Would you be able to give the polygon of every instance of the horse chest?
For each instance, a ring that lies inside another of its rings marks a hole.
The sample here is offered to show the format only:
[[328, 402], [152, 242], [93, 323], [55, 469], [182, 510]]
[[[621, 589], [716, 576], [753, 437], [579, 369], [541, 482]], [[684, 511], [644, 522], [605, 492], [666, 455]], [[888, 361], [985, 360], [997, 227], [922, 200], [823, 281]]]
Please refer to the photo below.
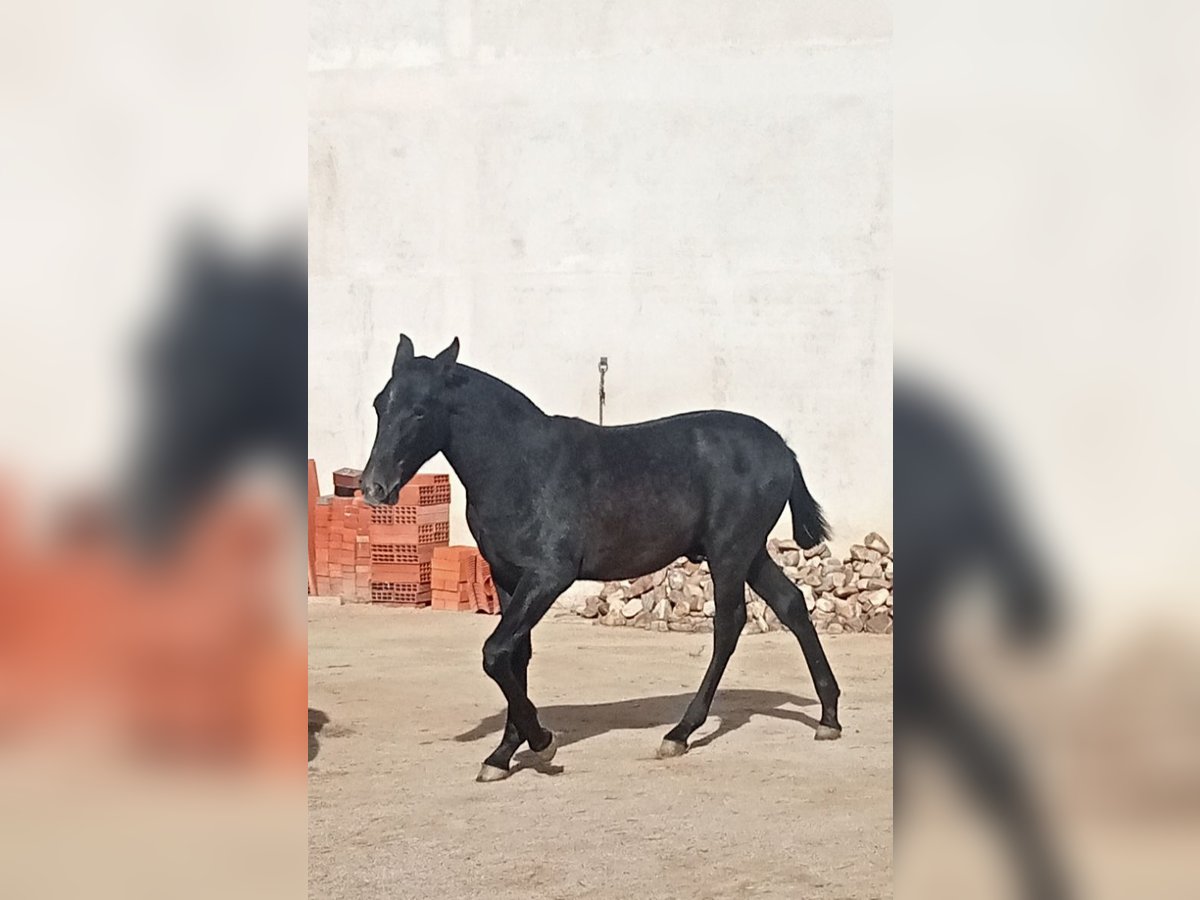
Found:
[[507, 550], [509, 530], [503, 521], [483, 514], [473, 505], [468, 503], [466, 514], [468, 526], [480, 552], [493, 566], [510, 561], [511, 557]]
[[548, 567], [578, 560], [580, 555], [578, 535], [568, 528], [534, 514], [521, 514], [514, 510], [483, 510], [468, 501], [467, 522], [480, 552], [495, 570], [504, 570], [515, 576], [530, 568]]

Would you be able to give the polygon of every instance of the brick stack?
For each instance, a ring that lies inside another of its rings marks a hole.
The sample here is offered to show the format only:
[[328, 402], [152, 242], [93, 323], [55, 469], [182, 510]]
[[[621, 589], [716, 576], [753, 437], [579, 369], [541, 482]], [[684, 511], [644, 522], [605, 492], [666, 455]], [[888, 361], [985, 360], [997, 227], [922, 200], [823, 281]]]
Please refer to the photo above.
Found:
[[476, 581], [473, 587], [475, 598], [475, 611], [490, 614], [500, 614], [500, 608], [498, 594], [492, 576], [490, 566], [481, 556], [477, 558], [476, 569]]
[[474, 606], [472, 586], [475, 582], [477, 553], [472, 547], [454, 546], [435, 549], [432, 560], [431, 600], [433, 608], [456, 611], [468, 611]]
[[436, 548], [432, 557], [432, 569], [431, 600], [433, 608], [456, 611], [471, 611], [495, 614], [499, 612], [499, 601], [489, 566], [475, 548], [462, 546]]
[[417, 475], [401, 490], [395, 506], [372, 507], [369, 512], [370, 602], [390, 605], [427, 606], [431, 600], [432, 563], [434, 550], [448, 546], [450, 486], [448, 475]]
[[361, 488], [361, 470], [349, 468], [344, 468], [333, 471], [332, 478], [334, 495], [340, 497], [353, 497]]
[[[367, 507], [359, 490], [352, 496], [322, 496], [316, 501], [314, 519], [315, 537], [313, 541], [317, 594], [358, 602], [370, 602], [388, 605], [427, 606], [430, 601], [433, 550], [449, 545], [449, 478], [445, 475], [416, 475], [401, 491], [396, 506]], [[343, 490], [357, 482], [357, 470], [338, 470], [337, 489]]]
[[360, 496], [353, 497], [327, 496], [318, 498], [316, 505], [315, 568], [318, 595], [331, 595], [364, 602], [370, 599], [371, 555], [367, 530], [370, 512]]

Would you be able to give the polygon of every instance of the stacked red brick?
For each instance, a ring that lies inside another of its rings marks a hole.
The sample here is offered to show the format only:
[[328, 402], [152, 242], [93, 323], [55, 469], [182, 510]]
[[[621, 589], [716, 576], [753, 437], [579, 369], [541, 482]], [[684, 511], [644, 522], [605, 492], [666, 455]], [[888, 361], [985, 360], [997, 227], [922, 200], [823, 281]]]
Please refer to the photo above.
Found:
[[[449, 480], [447, 475], [417, 475], [401, 491], [396, 506], [368, 507], [357, 489], [359, 472], [339, 469], [334, 476], [335, 496], [320, 497], [316, 502], [314, 552], [318, 595], [340, 596], [347, 600], [391, 605], [426, 606], [430, 600], [431, 565], [433, 549], [449, 545]], [[349, 492], [354, 496], [338, 496]]]
[[494, 614], [499, 612], [499, 601], [489, 566], [475, 548], [462, 546], [435, 548], [432, 558], [431, 600], [433, 608], [456, 611], [474, 611]]
[[315, 545], [317, 593], [326, 596], [336, 596], [364, 602], [370, 599], [371, 559], [368, 532], [370, 510], [360, 497], [324, 496], [317, 500], [315, 521], [316, 533]]
[[371, 507], [369, 528], [370, 566], [370, 600], [375, 603], [412, 606], [428, 606], [431, 599], [432, 560], [435, 549], [448, 546], [450, 486], [448, 475], [417, 475], [401, 490], [396, 505]]

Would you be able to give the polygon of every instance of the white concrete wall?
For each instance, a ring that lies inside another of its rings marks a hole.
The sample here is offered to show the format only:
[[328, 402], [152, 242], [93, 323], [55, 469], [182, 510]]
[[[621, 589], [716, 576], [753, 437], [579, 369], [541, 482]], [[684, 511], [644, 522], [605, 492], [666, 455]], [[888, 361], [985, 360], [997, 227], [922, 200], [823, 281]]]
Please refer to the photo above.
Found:
[[[364, 464], [375, 429], [371, 400], [386, 379], [397, 336], [406, 331], [425, 355], [461, 337], [461, 360], [508, 380], [549, 412], [595, 419], [598, 356], [609, 357], [607, 423], [618, 424], [700, 408], [726, 408], [760, 416], [788, 438], [843, 544], [874, 528], [891, 533], [891, 125], [889, 4], [872, 0], [615, 0], [552, 2], [315, 0], [310, 22], [310, 442], [327, 490], [331, 468]], [[469, 543], [458, 484], [451, 539]], [[439, 456], [426, 469], [449, 471]]]

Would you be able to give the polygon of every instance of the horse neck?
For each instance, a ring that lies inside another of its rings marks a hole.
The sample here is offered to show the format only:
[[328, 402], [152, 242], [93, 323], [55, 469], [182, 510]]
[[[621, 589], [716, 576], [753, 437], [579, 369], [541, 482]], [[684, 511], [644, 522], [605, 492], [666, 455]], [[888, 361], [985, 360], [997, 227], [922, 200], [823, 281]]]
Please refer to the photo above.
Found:
[[489, 475], [519, 462], [522, 455], [519, 449], [523, 435], [547, 417], [533, 402], [516, 389], [485, 373], [461, 365], [457, 367], [461, 377], [459, 383], [452, 389], [449, 436], [443, 453], [469, 494], [487, 484]]

